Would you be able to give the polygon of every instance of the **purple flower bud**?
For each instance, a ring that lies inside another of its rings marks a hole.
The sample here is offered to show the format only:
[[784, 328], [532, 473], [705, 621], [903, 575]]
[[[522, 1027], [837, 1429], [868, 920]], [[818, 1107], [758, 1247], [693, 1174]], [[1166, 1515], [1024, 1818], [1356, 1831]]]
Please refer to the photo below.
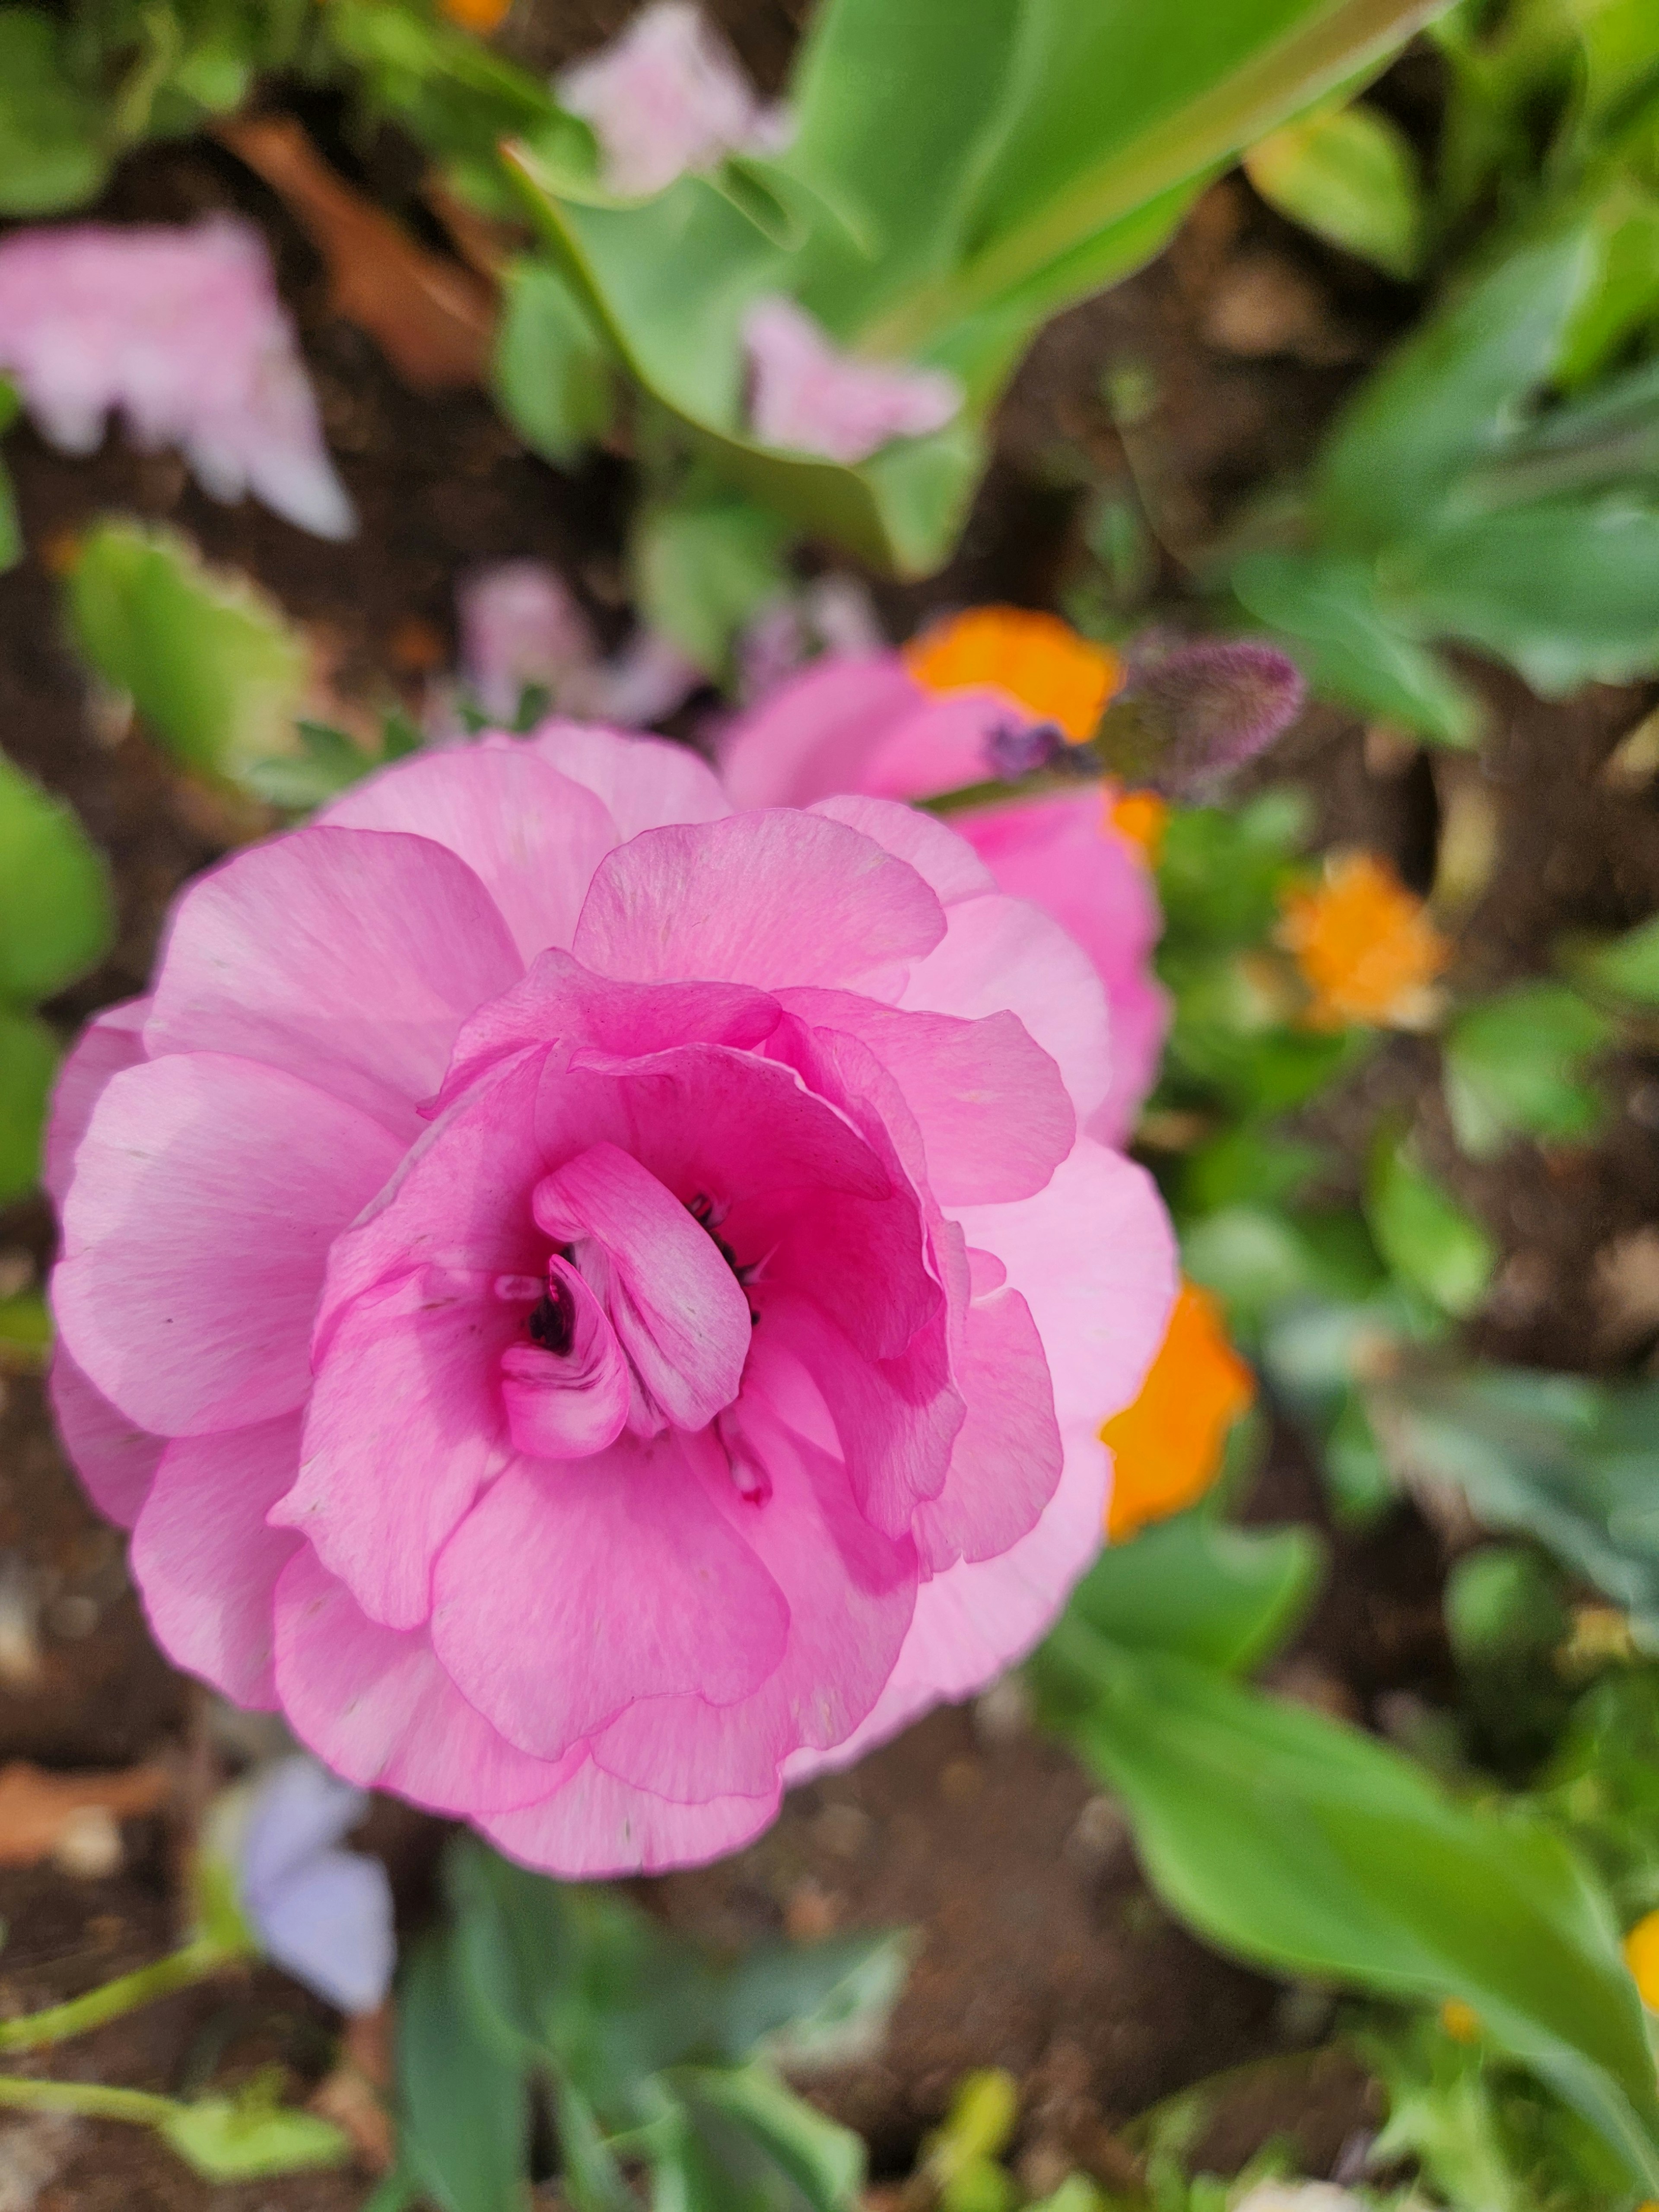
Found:
[[395, 1959], [392, 1899], [385, 1868], [379, 1860], [338, 1848], [340, 1838], [363, 1814], [368, 1802], [366, 1793], [338, 1780], [309, 1756], [296, 1755], [276, 1761], [256, 1783], [246, 1807], [235, 1869], [240, 1907], [264, 1953], [313, 1990], [348, 2013], [372, 2011], [386, 1997]]
[[1025, 725], [1006, 723], [994, 727], [985, 738], [985, 756], [994, 775], [1000, 781], [1013, 781], [1053, 765], [1067, 745], [1065, 735], [1057, 726], [1048, 721]]
[[1203, 641], [1139, 652], [1132, 662], [1129, 684], [1120, 696], [1121, 708], [1132, 712], [1151, 753], [1143, 779], [1166, 794], [1181, 796], [1258, 757], [1289, 726], [1301, 708], [1305, 688], [1300, 672], [1282, 653], [1252, 641]]

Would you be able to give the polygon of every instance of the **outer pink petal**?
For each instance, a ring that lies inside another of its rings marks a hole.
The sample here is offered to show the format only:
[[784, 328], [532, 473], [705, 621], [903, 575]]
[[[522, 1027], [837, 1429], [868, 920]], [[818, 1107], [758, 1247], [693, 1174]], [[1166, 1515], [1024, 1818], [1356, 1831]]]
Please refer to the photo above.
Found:
[[47, 1389], [52, 1412], [65, 1451], [97, 1510], [117, 1525], [129, 1528], [135, 1523], [167, 1444], [164, 1439], [137, 1428], [95, 1389], [59, 1341], [54, 1351]]
[[710, 1505], [678, 1437], [646, 1444], [623, 1443], [588, 1461], [556, 1466], [520, 1461], [485, 1493], [440, 1555], [434, 1579], [433, 1647], [463, 1692], [513, 1741], [540, 1758], [557, 1758], [639, 1697], [693, 1692], [725, 1705], [750, 1695], [780, 1662], [787, 1634], [788, 1609], [767, 1570]]
[[576, 956], [599, 972], [639, 981], [727, 980], [760, 986], [853, 982], [866, 972], [927, 955], [945, 933], [939, 899], [915, 870], [866, 836], [821, 817], [788, 809], [734, 815], [719, 823], [648, 830], [610, 856], [596, 872], [572, 945]]
[[46, 1135], [42, 1182], [60, 1211], [68, 1190], [76, 1154], [99, 1098], [112, 1077], [146, 1057], [142, 1032], [150, 1001], [139, 997], [106, 1008], [93, 1018], [61, 1065], [54, 1085]]
[[521, 1315], [495, 1297], [492, 1278], [416, 1267], [354, 1299], [329, 1327], [305, 1419], [303, 1445], [273, 1521], [302, 1534], [372, 1620], [398, 1629], [414, 1628], [430, 1613], [432, 1563], [482, 1487], [513, 1458], [500, 1387], [501, 1353], [517, 1338]]
[[331, 1241], [384, 1182], [399, 1158], [397, 1142], [368, 1115], [279, 1070], [215, 1054], [174, 1055], [125, 1070], [108, 1085], [80, 1147], [64, 1219], [64, 1256], [53, 1276], [53, 1305], [69, 1351], [100, 1393], [137, 1424], [160, 1435], [195, 1435], [264, 1420], [299, 1405], [310, 1386], [309, 1334]]
[[1002, 692], [985, 687], [924, 697], [912, 714], [892, 727], [866, 762], [859, 788], [892, 799], [926, 799], [989, 780], [997, 773], [990, 741], [998, 731], [1030, 726], [1034, 719], [1027, 709]]
[[896, 724], [915, 713], [925, 696], [896, 653], [824, 658], [787, 681], [728, 727], [720, 747], [720, 770], [726, 787], [736, 806], [806, 805], [817, 799], [862, 787], [864, 766]]
[[704, 1863], [738, 1850], [768, 1826], [776, 1816], [781, 1792], [775, 1790], [762, 1797], [720, 1797], [696, 1806], [674, 1804], [619, 1781], [583, 1757], [568, 1778], [543, 1802], [515, 1812], [482, 1818], [476, 1824], [505, 1854], [532, 1868], [574, 1881], [659, 1872], [677, 1867]]
[[203, 1678], [239, 1705], [269, 1709], [277, 1703], [272, 1668], [273, 1597], [279, 1573], [297, 1548], [297, 1539], [265, 1523], [270, 1507], [292, 1481], [299, 1446], [299, 1419], [291, 1414], [249, 1428], [169, 1443], [134, 1531], [131, 1565], [157, 1640], [175, 1664]]
[[276, 1682], [283, 1711], [301, 1741], [337, 1772], [362, 1786], [392, 1790], [434, 1811], [473, 1816], [539, 1802], [561, 1778], [561, 1765], [535, 1759], [509, 1744], [459, 1693], [436, 1659], [425, 1630], [403, 1633], [371, 1622], [311, 1552], [304, 1548], [286, 1567], [276, 1594]]
[[816, 801], [809, 811], [858, 830], [915, 868], [932, 886], [945, 908], [996, 888], [994, 878], [965, 839], [945, 822], [892, 799], [856, 795], [839, 795]]
[[1085, 1126], [1109, 1092], [1112, 1079], [1109, 1013], [1104, 989], [1087, 955], [1049, 916], [1024, 901], [994, 895], [963, 902], [949, 909], [945, 942], [914, 968], [898, 1003], [907, 1009], [931, 1010], [975, 1019], [1005, 1009], [1018, 1015], [1032, 1037], [1058, 1064], [1080, 1123]]
[[775, 1788], [781, 1759], [802, 1742], [823, 1745], [842, 1741], [872, 1706], [897, 1658], [914, 1608], [916, 1579], [915, 1550], [908, 1537], [894, 1540], [879, 1536], [857, 1509], [844, 1467], [805, 1439], [792, 1435], [745, 1388], [740, 1419], [744, 1443], [772, 1486], [766, 1497], [742, 1497], [717, 1454], [704, 1471], [709, 1495], [774, 1577], [790, 1607], [789, 1646], [777, 1671], [744, 1704], [722, 1710], [692, 1698], [639, 1699], [596, 1738], [591, 1747], [595, 1761], [608, 1772], [677, 1802], [702, 1803], [725, 1795], [767, 1796]]
[[1156, 1075], [1169, 1014], [1168, 999], [1151, 973], [1151, 957], [1163, 923], [1150, 872], [1106, 821], [1103, 787], [1092, 785], [1084, 793], [1048, 796], [971, 812], [958, 817], [958, 825], [1006, 892], [1043, 907], [1075, 938], [1093, 961], [1106, 989], [1111, 1019], [1111, 1077], [1105, 1098], [1090, 1121], [1090, 1133], [1109, 1143], [1122, 1143]]
[[173, 917], [144, 1036], [150, 1055], [203, 1050], [228, 1053], [282, 1066], [373, 1115], [407, 1142], [421, 1127], [413, 1109], [437, 1089], [459, 1026], [479, 1005], [517, 981], [523, 968], [501, 915], [477, 877], [452, 852], [424, 837], [362, 830], [311, 827], [235, 855], [186, 890]]
[[962, 1559], [987, 1560], [1000, 1555], [1034, 1528], [1061, 1480], [1063, 1449], [1042, 1345], [1025, 1298], [1006, 1286], [969, 1307], [962, 1348], [953, 1367], [954, 1378], [967, 1403], [967, 1417], [954, 1443], [944, 1491], [917, 1507], [915, 1525], [918, 1546], [936, 1574]]
[[364, 780], [321, 812], [319, 823], [343, 827], [412, 832], [450, 848], [477, 874], [500, 909], [526, 962], [550, 945], [568, 946], [593, 870], [619, 832], [604, 805], [585, 785], [561, 774], [531, 745], [507, 739], [414, 756]]
[[615, 824], [618, 840], [625, 842], [642, 830], [673, 823], [695, 823], [718, 820], [732, 811], [731, 804], [711, 769], [685, 745], [595, 725], [556, 719], [541, 724], [527, 742], [536, 752], [564, 775], [590, 789], [604, 804]]

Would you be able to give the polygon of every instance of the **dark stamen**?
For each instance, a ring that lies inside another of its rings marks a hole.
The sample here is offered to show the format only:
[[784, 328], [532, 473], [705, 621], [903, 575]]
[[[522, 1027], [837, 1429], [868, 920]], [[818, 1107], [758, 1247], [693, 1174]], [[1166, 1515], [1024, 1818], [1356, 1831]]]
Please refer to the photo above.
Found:
[[[713, 1226], [714, 1217], [714, 1203], [706, 1194], [699, 1193], [686, 1202], [687, 1209], [710, 1237], [739, 1284], [746, 1287], [757, 1270], [739, 1262], [732, 1248]], [[758, 1324], [759, 1314], [750, 1306], [751, 1326]]]
[[561, 1280], [555, 1280], [526, 1318], [526, 1328], [532, 1341], [558, 1356], [568, 1354], [574, 1340], [574, 1304], [567, 1285]]

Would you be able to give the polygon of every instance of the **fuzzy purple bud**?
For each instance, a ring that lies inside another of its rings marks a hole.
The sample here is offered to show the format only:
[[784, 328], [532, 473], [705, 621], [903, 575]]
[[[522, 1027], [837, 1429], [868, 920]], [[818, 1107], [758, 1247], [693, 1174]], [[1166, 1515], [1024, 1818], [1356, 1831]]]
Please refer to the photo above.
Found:
[[1133, 713], [1152, 750], [1146, 779], [1164, 793], [1180, 797], [1259, 756], [1293, 722], [1303, 703], [1306, 686], [1295, 664], [1273, 647], [1250, 642], [1204, 641], [1139, 656], [1120, 703]]

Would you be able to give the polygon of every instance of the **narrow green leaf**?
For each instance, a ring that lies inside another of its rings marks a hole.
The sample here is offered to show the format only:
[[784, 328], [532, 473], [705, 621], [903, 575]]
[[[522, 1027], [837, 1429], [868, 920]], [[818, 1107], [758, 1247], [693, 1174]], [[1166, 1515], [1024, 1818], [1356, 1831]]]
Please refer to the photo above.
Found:
[[626, 2182], [617, 2160], [605, 2142], [591, 2105], [565, 2076], [556, 2077], [555, 2092], [562, 2187], [577, 2212], [637, 2212], [638, 2200]]
[[1279, 1703], [1170, 1654], [1132, 1653], [1069, 1620], [1036, 1660], [1039, 1681], [1068, 1738], [1129, 1809], [1143, 1865], [1164, 1900], [1212, 1942], [1275, 1970], [1432, 2002], [1455, 1997], [1474, 2008], [1493, 2043], [1541, 2075], [1601, 2131], [1637, 2179], [1650, 2189], [1659, 2177], [1659, 2102], [1640, 2004], [1619, 1953], [1616, 1924], [1587, 1872], [1554, 1834], [1521, 1814], [1460, 1805], [1401, 1753], [1310, 1710]]
[[569, 467], [608, 428], [612, 413], [611, 360], [586, 311], [562, 272], [543, 259], [521, 256], [507, 270], [492, 371], [495, 392], [505, 416], [532, 450], [560, 466]]
[[1460, 1318], [1473, 1311], [1484, 1297], [1496, 1262], [1496, 1249], [1487, 1232], [1414, 1161], [1407, 1144], [1384, 1133], [1374, 1150], [1368, 1175], [1365, 1215], [1380, 1253], [1399, 1276], [1448, 1314]]
[[839, 2064], [869, 2052], [878, 2042], [905, 1979], [913, 1944], [903, 1933], [844, 1936], [811, 1945], [778, 1944], [760, 1946], [743, 1955], [725, 1977], [721, 2030], [722, 2049], [734, 2063], [761, 2054], [775, 2065], [796, 2066]]
[[27, 1193], [39, 1179], [45, 1109], [58, 1061], [58, 1044], [49, 1028], [33, 1015], [0, 1007], [0, 1205]]
[[1069, 1611], [1092, 1630], [1132, 1650], [1173, 1652], [1231, 1673], [1247, 1672], [1262, 1662], [1291, 1635], [1313, 1601], [1323, 1571], [1322, 1549], [1311, 1530], [1296, 1526], [1266, 1531], [1231, 1527], [1200, 1512], [1186, 1512], [1143, 1530], [1126, 1543], [1108, 1547], [1073, 1593]]
[[397, 2063], [402, 2155], [441, 2212], [525, 2212], [528, 2172], [528, 2101], [523, 2066], [481, 2032], [470, 1984], [453, 1931], [423, 1938], [409, 1951], [398, 1981]]
[[1243, 164], [1253, 186], [1269, 204], [1305, 228], [1403, 280], [1416, 275], [1422, 260], [1425, 209], [1416, 151], [1397, 125], [1379, 109], [1362, 106], [1322, 111], [1288, 124], [1248, 150]]
[[1606, 1111], [1600, 1093], [1582, 1079], [1585, 1064], [1613, 1038], [1613, 1025], [1567, 984], [1541, 981], [1516, 987], [1465, 1009], [1449, 1029], [1443, 1044], [1443, 1079], [1448, 1109], [1461, 1147], [1476, 1159], [1494, 1157], [1516, 1134], [1525, 1134], [1561, 1141], [1585, 1141], [1593, 1136]]
[[0, 753], [0, 1000], [30, 1006], [51, 997], [98, 962], [113, 935], [113, 910], [107, 868], [69, 806], [53, 798]]
[[335, 2124], [303, 2111], [271, 2107], [249, 2100], [212, 2096], [194, 2103], [178, 2105], [157, 2127], [161, 2137], [204, 2179], [216, 2185], [260, 2180], [293, 2172], [344, 2166], [353, 2155], [349, 2141]]
[[712, 2165], [725, 2175], [726, 2191], [713, 2201], [721, 2212], [855, 2212], [864, 2179], [866, 2150], [860, 2136], [830, 2120], [788, 2088], [769, 2067], [759, 2065], [741, 2069], [678, 2069], [670, 2078]]
[[308, 676], [307, 647], [275, 605], [245, 578], [205, 568], [187, 541], [173, 532], [112, 520], [97, 525], [82, 544], [69, 580], [69, 609], [78, 645], [105, 682], [131, 696], [147, 725], [185, 767], [236, 781], [258, 763], [297, 749], [295, 724]]

